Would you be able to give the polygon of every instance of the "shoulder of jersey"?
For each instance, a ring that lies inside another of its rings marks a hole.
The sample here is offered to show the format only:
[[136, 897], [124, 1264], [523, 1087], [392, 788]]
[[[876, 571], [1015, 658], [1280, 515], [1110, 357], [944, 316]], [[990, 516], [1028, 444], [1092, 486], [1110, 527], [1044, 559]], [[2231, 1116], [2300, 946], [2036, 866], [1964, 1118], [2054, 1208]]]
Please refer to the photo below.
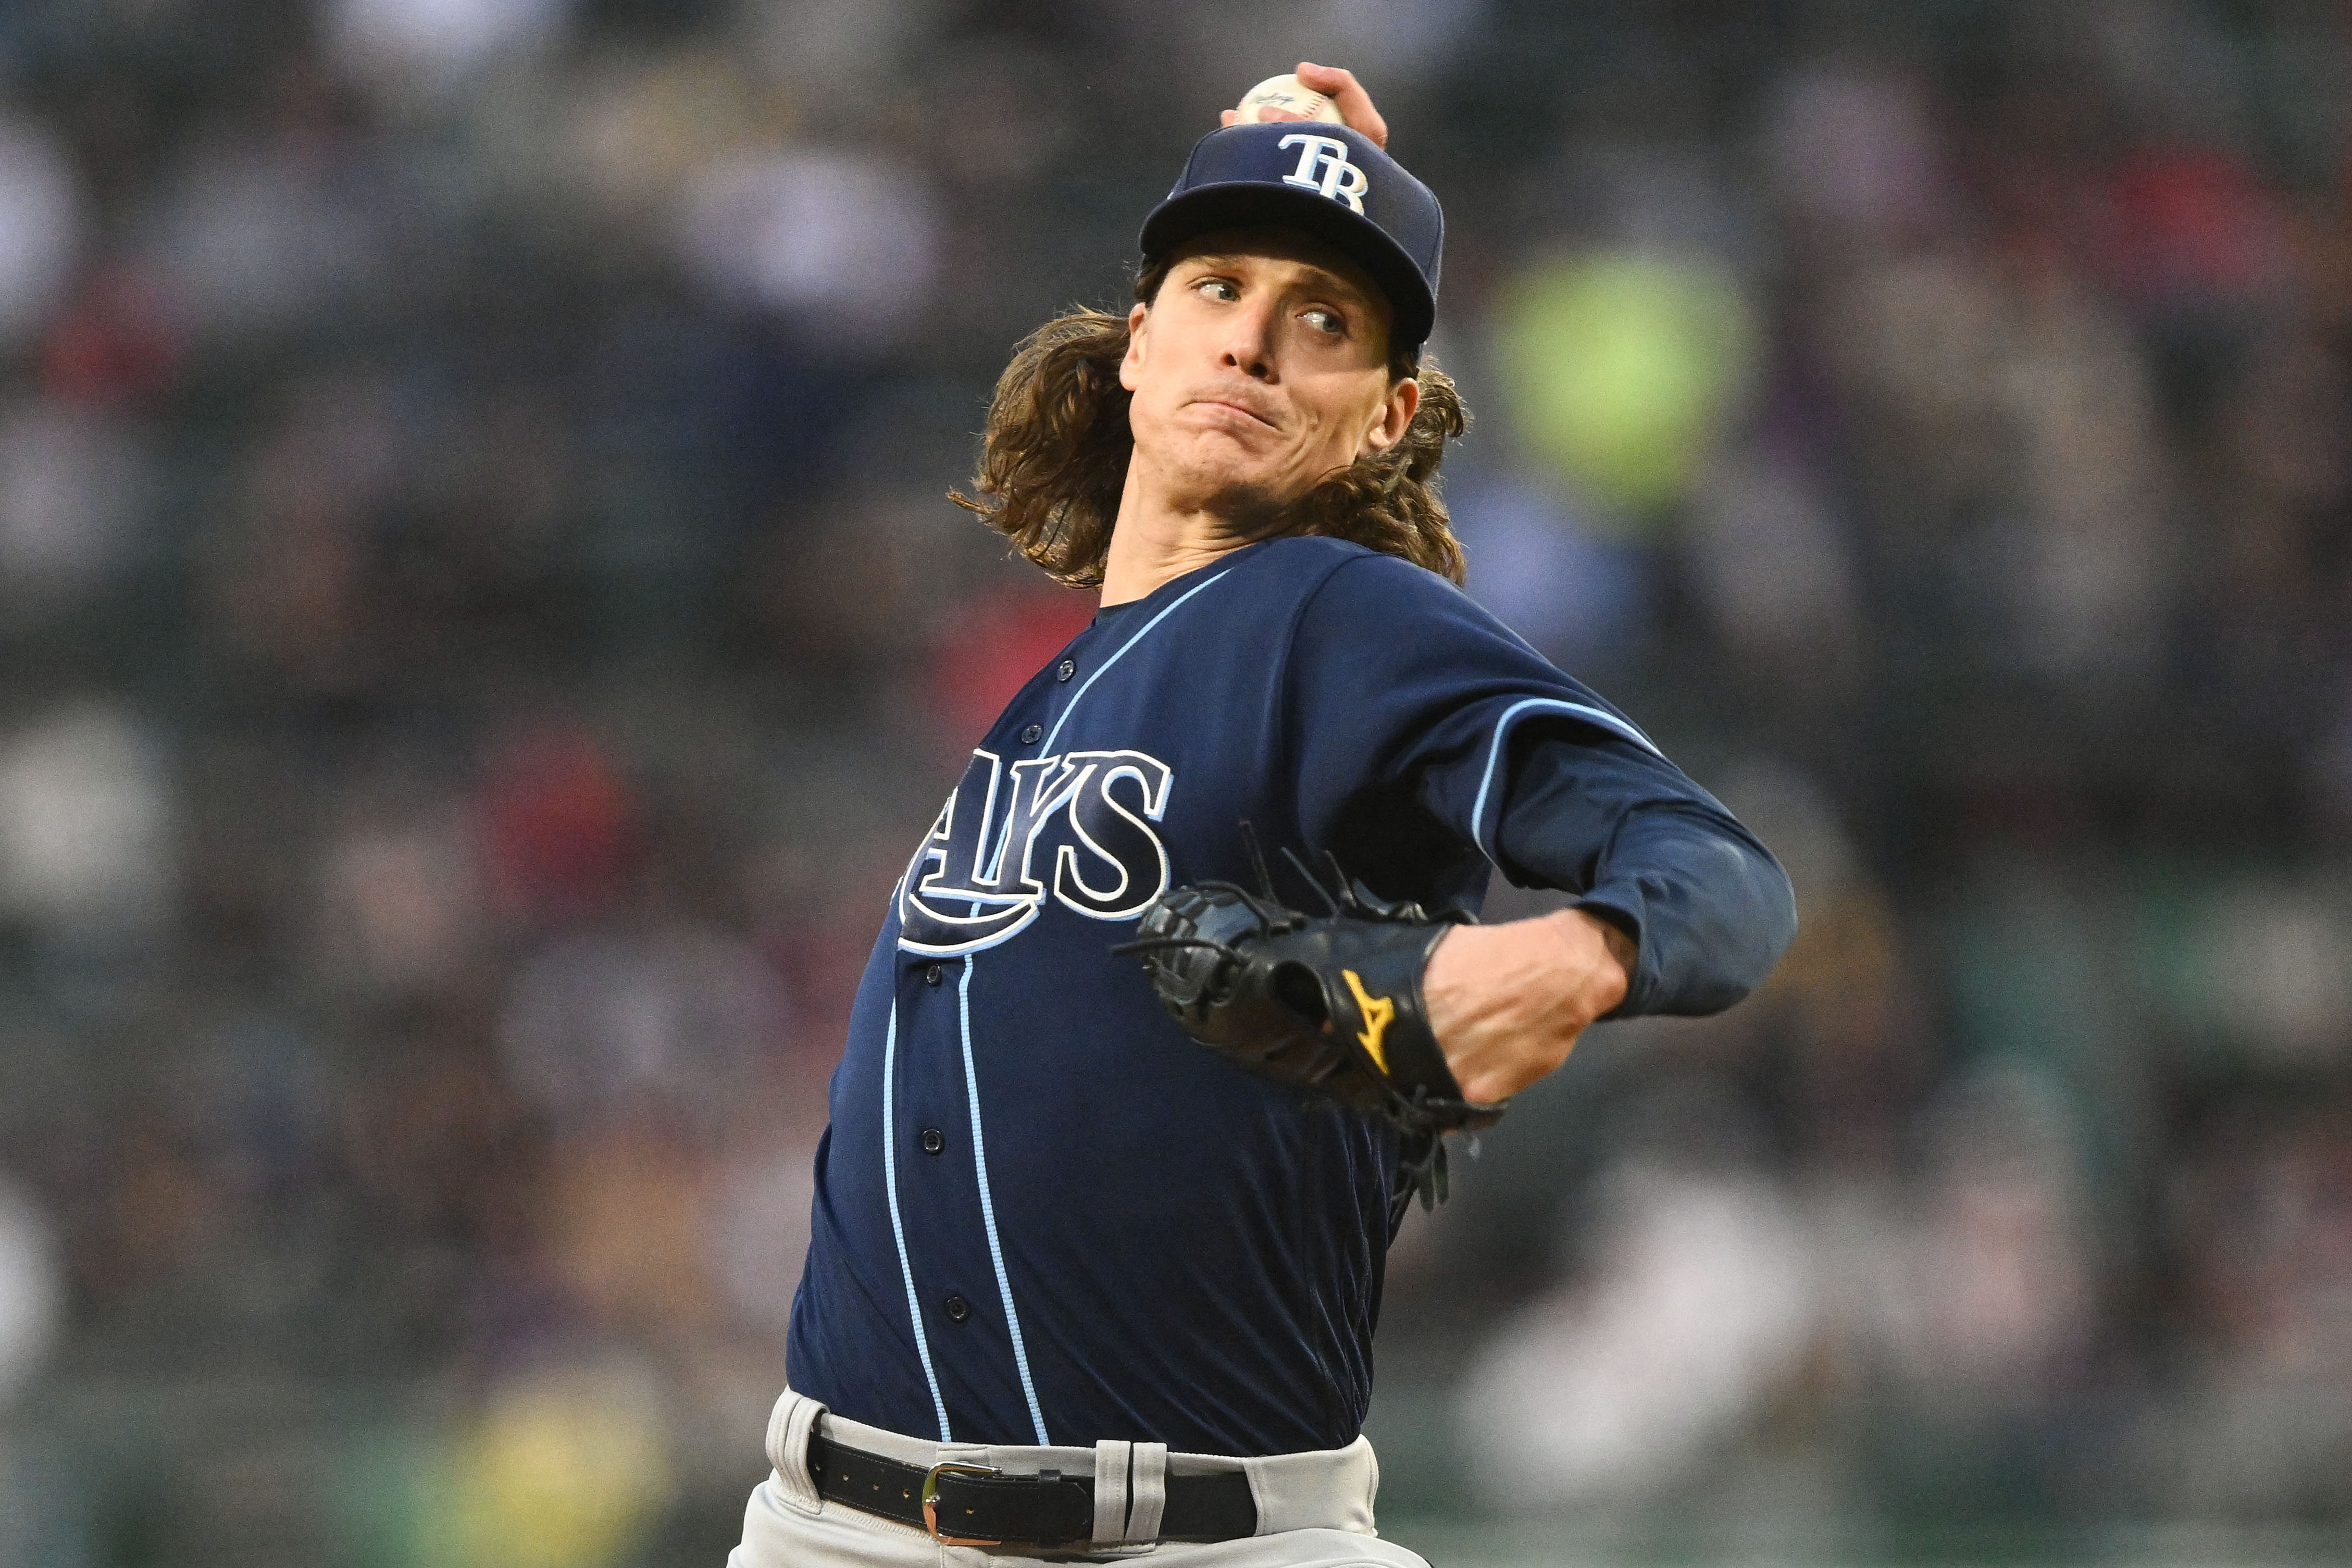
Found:
[[1454, 585], [1442, 576], [1400, 557], [1349, 541], [1323, 535], [1287, 535], [1270, 542], [1264, 553], [1270, 562], [1279, 562], [1286, 571], [1308, 572], [1320, 568], [1329, 571], [1364, 558], [1382, 564], [1360, 570], [1392, 574], [1401, 581], [1424, 580], [1429, 587], [1454, 591]]
[[1266, 552], [1300, 560], [1319, 560], [1333, 561], [1378, 552], [1353, 542], [1321, 535], [1290, 534], [1272, 540]]
[[1265, 552], [1267, 562], [1284, 574], [1316, 577], [1318, 586], [1336, 584], [1338, 593], [1350, 596], [1363, 593], [1404, 595], [1409, 599], [1449, 604], [1467, 600], [1462, 590], [1444, 577], [1402, 558], [1349, 541], [1316, 535], [1294, 535], [1273, 541]]

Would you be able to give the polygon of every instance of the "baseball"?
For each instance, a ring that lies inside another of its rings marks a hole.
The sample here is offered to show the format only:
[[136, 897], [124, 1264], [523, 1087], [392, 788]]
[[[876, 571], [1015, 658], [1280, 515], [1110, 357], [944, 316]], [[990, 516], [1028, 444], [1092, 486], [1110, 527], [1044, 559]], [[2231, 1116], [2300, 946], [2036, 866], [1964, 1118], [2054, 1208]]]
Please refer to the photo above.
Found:
[[1328, 97], [1307, 87], [1295, 74], [1284, 74], [1266, 79], [1251, 89], [1237, 104], [1235, 123], [1255, 123], [1266, 118], [1264, 110], [1286, 110], [1303, 118], [1332, 123], [1344, 123], [1341, 113]]

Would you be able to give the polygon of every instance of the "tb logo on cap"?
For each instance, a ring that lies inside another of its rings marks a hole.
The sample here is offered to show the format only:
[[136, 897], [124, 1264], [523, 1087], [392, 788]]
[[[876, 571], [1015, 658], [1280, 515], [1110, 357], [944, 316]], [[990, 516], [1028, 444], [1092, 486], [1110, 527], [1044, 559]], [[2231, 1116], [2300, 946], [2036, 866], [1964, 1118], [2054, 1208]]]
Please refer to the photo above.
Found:
[[1332, 137], [1296, 132], [1280, 139], [1277, 150], [1298, 144], [1303, 146], [1297, 169], [1283, 177], [1284, 183], [1316, 190], [1326, 198], [1340, 201], [1360, 216], [1364, 212], [1362, 198], [1368, 191], [1368, 178], [1364, 170], [1348, 161], [1349, 145]]

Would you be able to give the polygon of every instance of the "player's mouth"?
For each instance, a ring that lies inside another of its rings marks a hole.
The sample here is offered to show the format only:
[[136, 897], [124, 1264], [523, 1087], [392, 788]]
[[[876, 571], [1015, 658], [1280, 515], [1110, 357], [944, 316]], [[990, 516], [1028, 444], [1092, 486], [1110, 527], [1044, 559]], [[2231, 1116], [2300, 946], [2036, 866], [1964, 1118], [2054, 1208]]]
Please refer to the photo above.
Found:
[[1245, 404], [1221, 397], [1205, 397], [1193, 400], [1197, 405], [1230, 410], [1268, 428], [1277, 428], [1276, 422], [1268, 415]]

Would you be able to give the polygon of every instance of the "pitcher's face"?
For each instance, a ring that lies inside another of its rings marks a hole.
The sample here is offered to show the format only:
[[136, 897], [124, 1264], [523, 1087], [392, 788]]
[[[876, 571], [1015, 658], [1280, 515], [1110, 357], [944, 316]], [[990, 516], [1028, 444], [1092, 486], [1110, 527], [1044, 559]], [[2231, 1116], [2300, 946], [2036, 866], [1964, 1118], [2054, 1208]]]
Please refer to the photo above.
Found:
[[1418, 404], [1418, 384], [1390, 376], [1390, 307], [1376, 285], [1343, 257], [1311, 239], [1277, 230], [1237, 230], [1202, 235], [1179, 252], [1153, 301], [1133, 307], [1120, 382], [1133, 395], [1129, 417], [1144, 472], [1178, 505], [1229, 511], [1274, 511], [1296, 502], [1328, 473], [1401, 439]]

